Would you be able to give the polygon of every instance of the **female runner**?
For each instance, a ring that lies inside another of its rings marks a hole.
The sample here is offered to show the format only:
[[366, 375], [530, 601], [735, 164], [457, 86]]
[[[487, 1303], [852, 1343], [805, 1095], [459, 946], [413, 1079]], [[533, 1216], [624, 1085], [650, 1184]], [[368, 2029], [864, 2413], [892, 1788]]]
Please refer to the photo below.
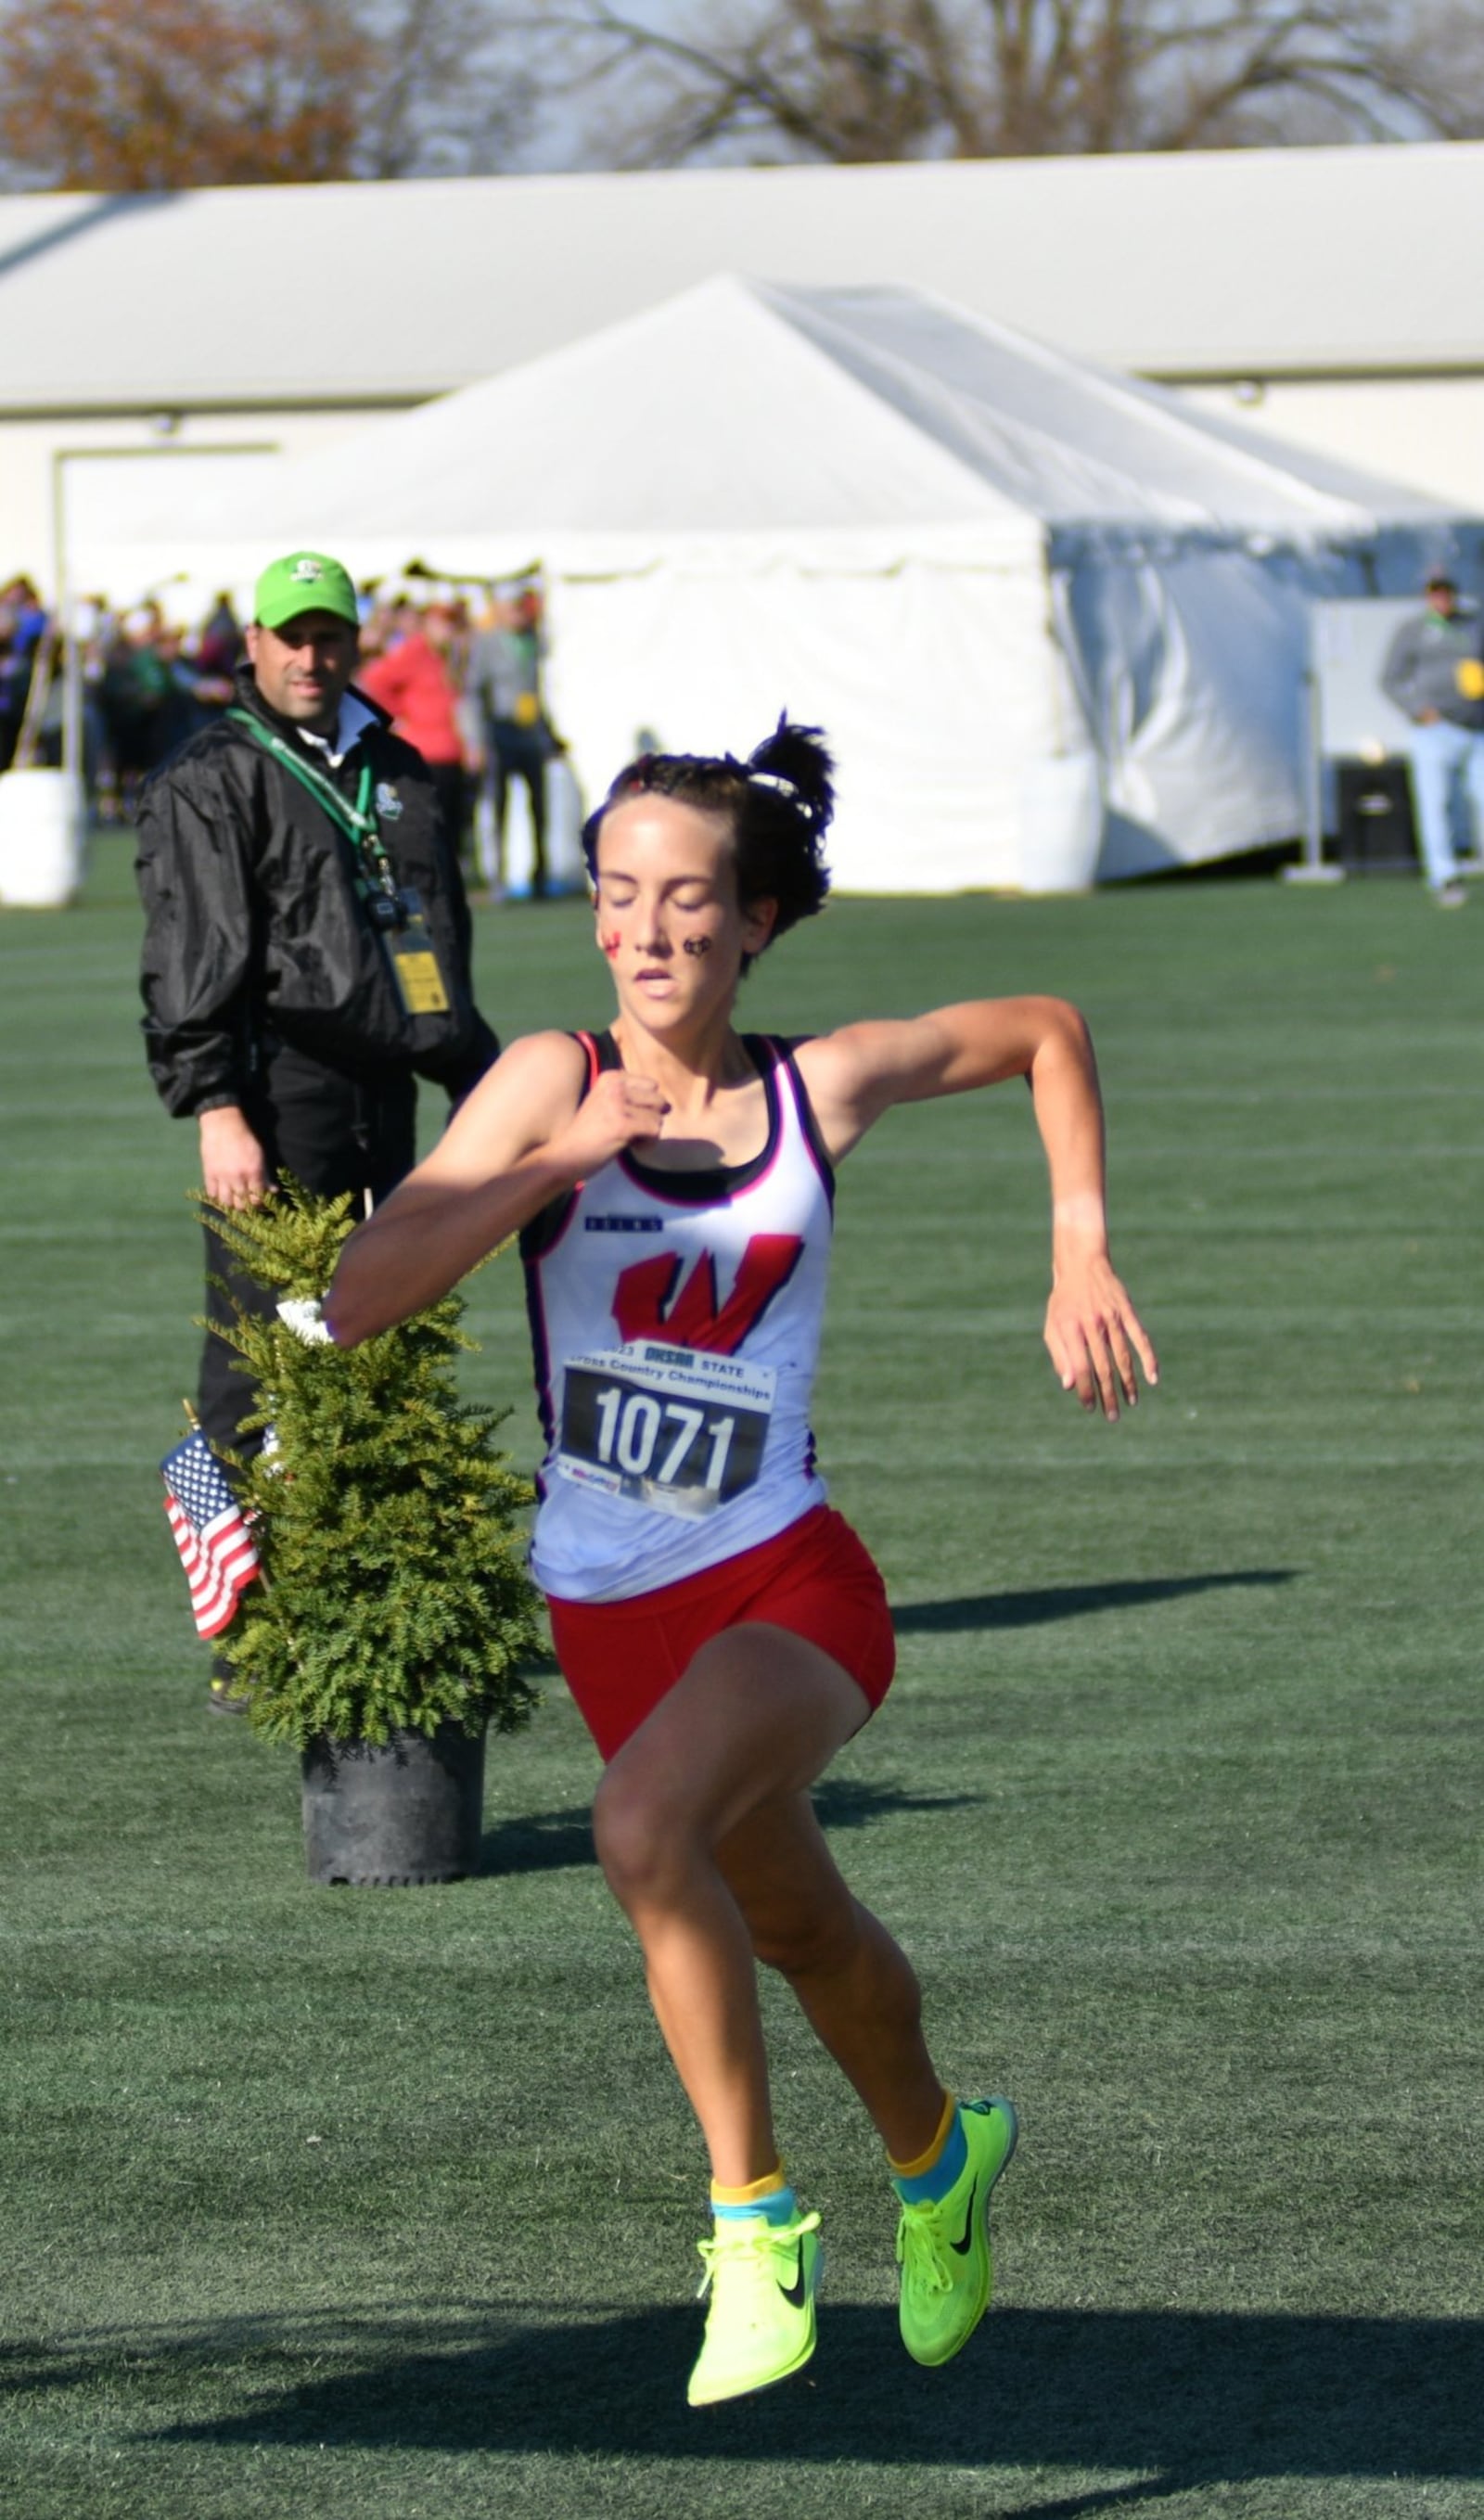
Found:
[[900, 2322], [908, 2353], [927, 2365], [958, 2354], [991, 2297], [988, 2197], [1016, 2141], [1009, 2100], [954, 2101], [929, 2061], [915, 1973], [882, 1925], [850, 1896], [812, 1811], [809, 1788], [886, 1693], [894, 1659], [881, 1578], [818, 1479], [808, 1415], [828, 1269], [833, 1169], [887, 1107], [1027, 1077], [1050, 1168], [1054, 1277], [1044, 1336], [1062, 1386], [1110, 1420], [1136, 1399], [1135, 1355], [1152, 1383], [1155, 1355], [1107, 1256], [1101, 1104], [1089, 1035], [1073, 1008], [1046, 997], [971, 1003], [787, 1044], [733, 1029], [738, 984], [753, 957], [824, 902], [832, 764], [816, 732], [783, 724], [747, 760], [645, 755], [619, 776], [583, 836], [618, 1013], [601, 1038], [544, 1033], [515, 1043], [466, 1102], [436, 1149], [347, 1242], [326, 1309], [335, 1338], [352, 1345], [438, 1297], [513, 1230], [521, 1229], [546, 1449], [532, 1553], [564, 1677], [607, 1763], [594, 1805], [595, 1843], [608, 1884], [640, 1938], [652, 2005], [709, 2151], [714, 2230], [700, 2245], [711, 2297], [690, 2403], [727, 2399], [787, 2376], [814, 2352], [819, 2216], [801, 2212], [777, 2152], [755, 1978], [759, 1960], [782, 1973], [880, 2132], [899, 2203]]

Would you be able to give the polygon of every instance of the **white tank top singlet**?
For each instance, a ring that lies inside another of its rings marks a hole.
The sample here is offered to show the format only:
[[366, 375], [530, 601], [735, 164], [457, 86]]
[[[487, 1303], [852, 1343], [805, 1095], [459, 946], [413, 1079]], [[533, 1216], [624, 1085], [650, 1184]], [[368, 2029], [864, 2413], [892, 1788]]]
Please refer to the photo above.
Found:
[[[817, 1471], [809, 1413], [829, 1270], [834, 1183], [801, 1079], [787, 1044], [751, 1034], [742, 1042], [765, 1086], [766, 1146], [750, 1163], [692, 1172], [661, 1170], [629, 1149], [538, 1217], [520, 1236], [545, 1451], [530, 1565], [542, 1590], [564, 1599], [600, 1602], [631, 1598], [715, 1565], [780, 1534], [827, 1496]], [[587, 1041], [593, 1075], [621, 1063], [609, 1035]]]

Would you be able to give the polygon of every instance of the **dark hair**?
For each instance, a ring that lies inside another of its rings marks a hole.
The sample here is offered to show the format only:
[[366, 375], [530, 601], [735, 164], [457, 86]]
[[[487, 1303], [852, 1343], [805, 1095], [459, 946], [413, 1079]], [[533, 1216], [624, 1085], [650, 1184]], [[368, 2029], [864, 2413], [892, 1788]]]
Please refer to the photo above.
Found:
[[663, 794], [727, 822], [735, 846], [739, 899], [744, 908], [766, 899], [778, 903], [770, 941], [823, 908], [831, 878], [821, 850], [833, 812], [833, 763], [820, 730], [791, 724], [782, 715], [776, 730], [742, 762], [735, 757], [644, 753], [618, 774], [604, 800], [583, 826], [582, 846], [589, 875], [596, 884], [598, 839], [605, 817], [614, 806], [645, 793]]

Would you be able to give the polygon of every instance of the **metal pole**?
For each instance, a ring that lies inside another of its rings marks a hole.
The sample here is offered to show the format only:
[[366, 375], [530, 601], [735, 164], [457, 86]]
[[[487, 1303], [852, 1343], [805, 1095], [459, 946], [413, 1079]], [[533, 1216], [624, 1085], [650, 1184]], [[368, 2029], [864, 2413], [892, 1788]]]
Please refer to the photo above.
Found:
[[1284, 880], [1312, 884], [1337, 883], [1344, 879], [1346, 870], [1338, 864], [1327, 864], [1324, 859], [1323, 803], [1323, 719], [1321, 682], [1315, 651], [1317, 616], [1312, 608], [1309, 616], [1309, 660], [1305, 675], [1304, 856], [1301, 863], [1283, 868]]
[[1312, 658], [1306, 680], [1307, 691], [1306, 807], [1306, 855], [1311, 878], [1323, 863], [1322, 756], [1322, 734], [1319, 679]]
[[58, 614], [62, 632], [63, 688], [62, 768], [71, 784], [71, 804], [79, 836], [86, 832], [82, 745], [82, 672], [76, 631], [74, 592], [71, 583], [67, 528], [66, 469], [69, 459], [67, 449], [54, 451], [52, 511], [54, 577]]

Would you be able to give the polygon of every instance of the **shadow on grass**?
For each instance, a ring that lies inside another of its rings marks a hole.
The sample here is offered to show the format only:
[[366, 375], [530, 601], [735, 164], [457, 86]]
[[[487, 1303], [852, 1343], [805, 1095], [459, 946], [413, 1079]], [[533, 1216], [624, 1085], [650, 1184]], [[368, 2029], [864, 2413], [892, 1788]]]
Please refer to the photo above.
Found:
[[[589, 1812], [567, 1808], [511, 1819], [484, 1832], [478, 1868], [481, 1874], [506, 1874], [590, 1866], [596, 1862]], [[826, 1778], [814, 1790], [813, 1801], [822, 1825], [831, 1830], [856, 1829], [899, 1813], [953, 1809], [984, 1800], [979, 1793], [917, 1794], [895, 1786], [861, 1780]]]
[[310, 2443], [351, 2448], [785, 2462], [1083, 2471], [1089, 2490], [1025, 2509], [1063, 2520], [1176, 2492], [1268, 2478], [1473, 2478], [1484, 2474], [1484, 2323], [1466, 2320], [1003, 2309], [961, 2361], [943, 2372], [921, 2373], [903, 2358], [891, 2309], [827, 2306], [816, 2362], [791, 2385], [697, 2414], [684, 2407], [684, 2382], [699, 2330], [694, 2308], [560, 2321], [469, 2305], [433, 2321], [414, 2314], [240, 2319], [202, 2329], [119, 2331], [12, 2350], [6, 2359], [11, 2387], [38, 2391], [140, 2385], [152, 2402], [220, 2389], [227, 2401], [215, 2414], [133, 2432], [133, 2440], [249, 2447]]
[[591, 1866], [596, 1862], [588, 1809], [565, 1807], [554, 1811], [520, 1815], [483, 1831], [478, 1870], [481, 1875], [534, 1872]]
[[1073, 1585], [960, 1598], [893, 1606], [892, 1617], [897, 1635], [949, 1633], [1022, 1628], [1110, 1610], [1166, 1601], [1215, 1589], [1276, 1587], [1294, 1581], [1298, 1570], [1290, 1568], [1248, 1569], [1177, 1578], [1113, 1581], [1097, 1585]]
[[827, 1777], [813, 1788], [812, 1798], [819, 1822], [828, 1830], [855, 1829], [899, 1813], [951, 1810], [984, 1802], [985, 1796], [978, 1792], [937, 1793], [917, 1793], [884, 1783]]

